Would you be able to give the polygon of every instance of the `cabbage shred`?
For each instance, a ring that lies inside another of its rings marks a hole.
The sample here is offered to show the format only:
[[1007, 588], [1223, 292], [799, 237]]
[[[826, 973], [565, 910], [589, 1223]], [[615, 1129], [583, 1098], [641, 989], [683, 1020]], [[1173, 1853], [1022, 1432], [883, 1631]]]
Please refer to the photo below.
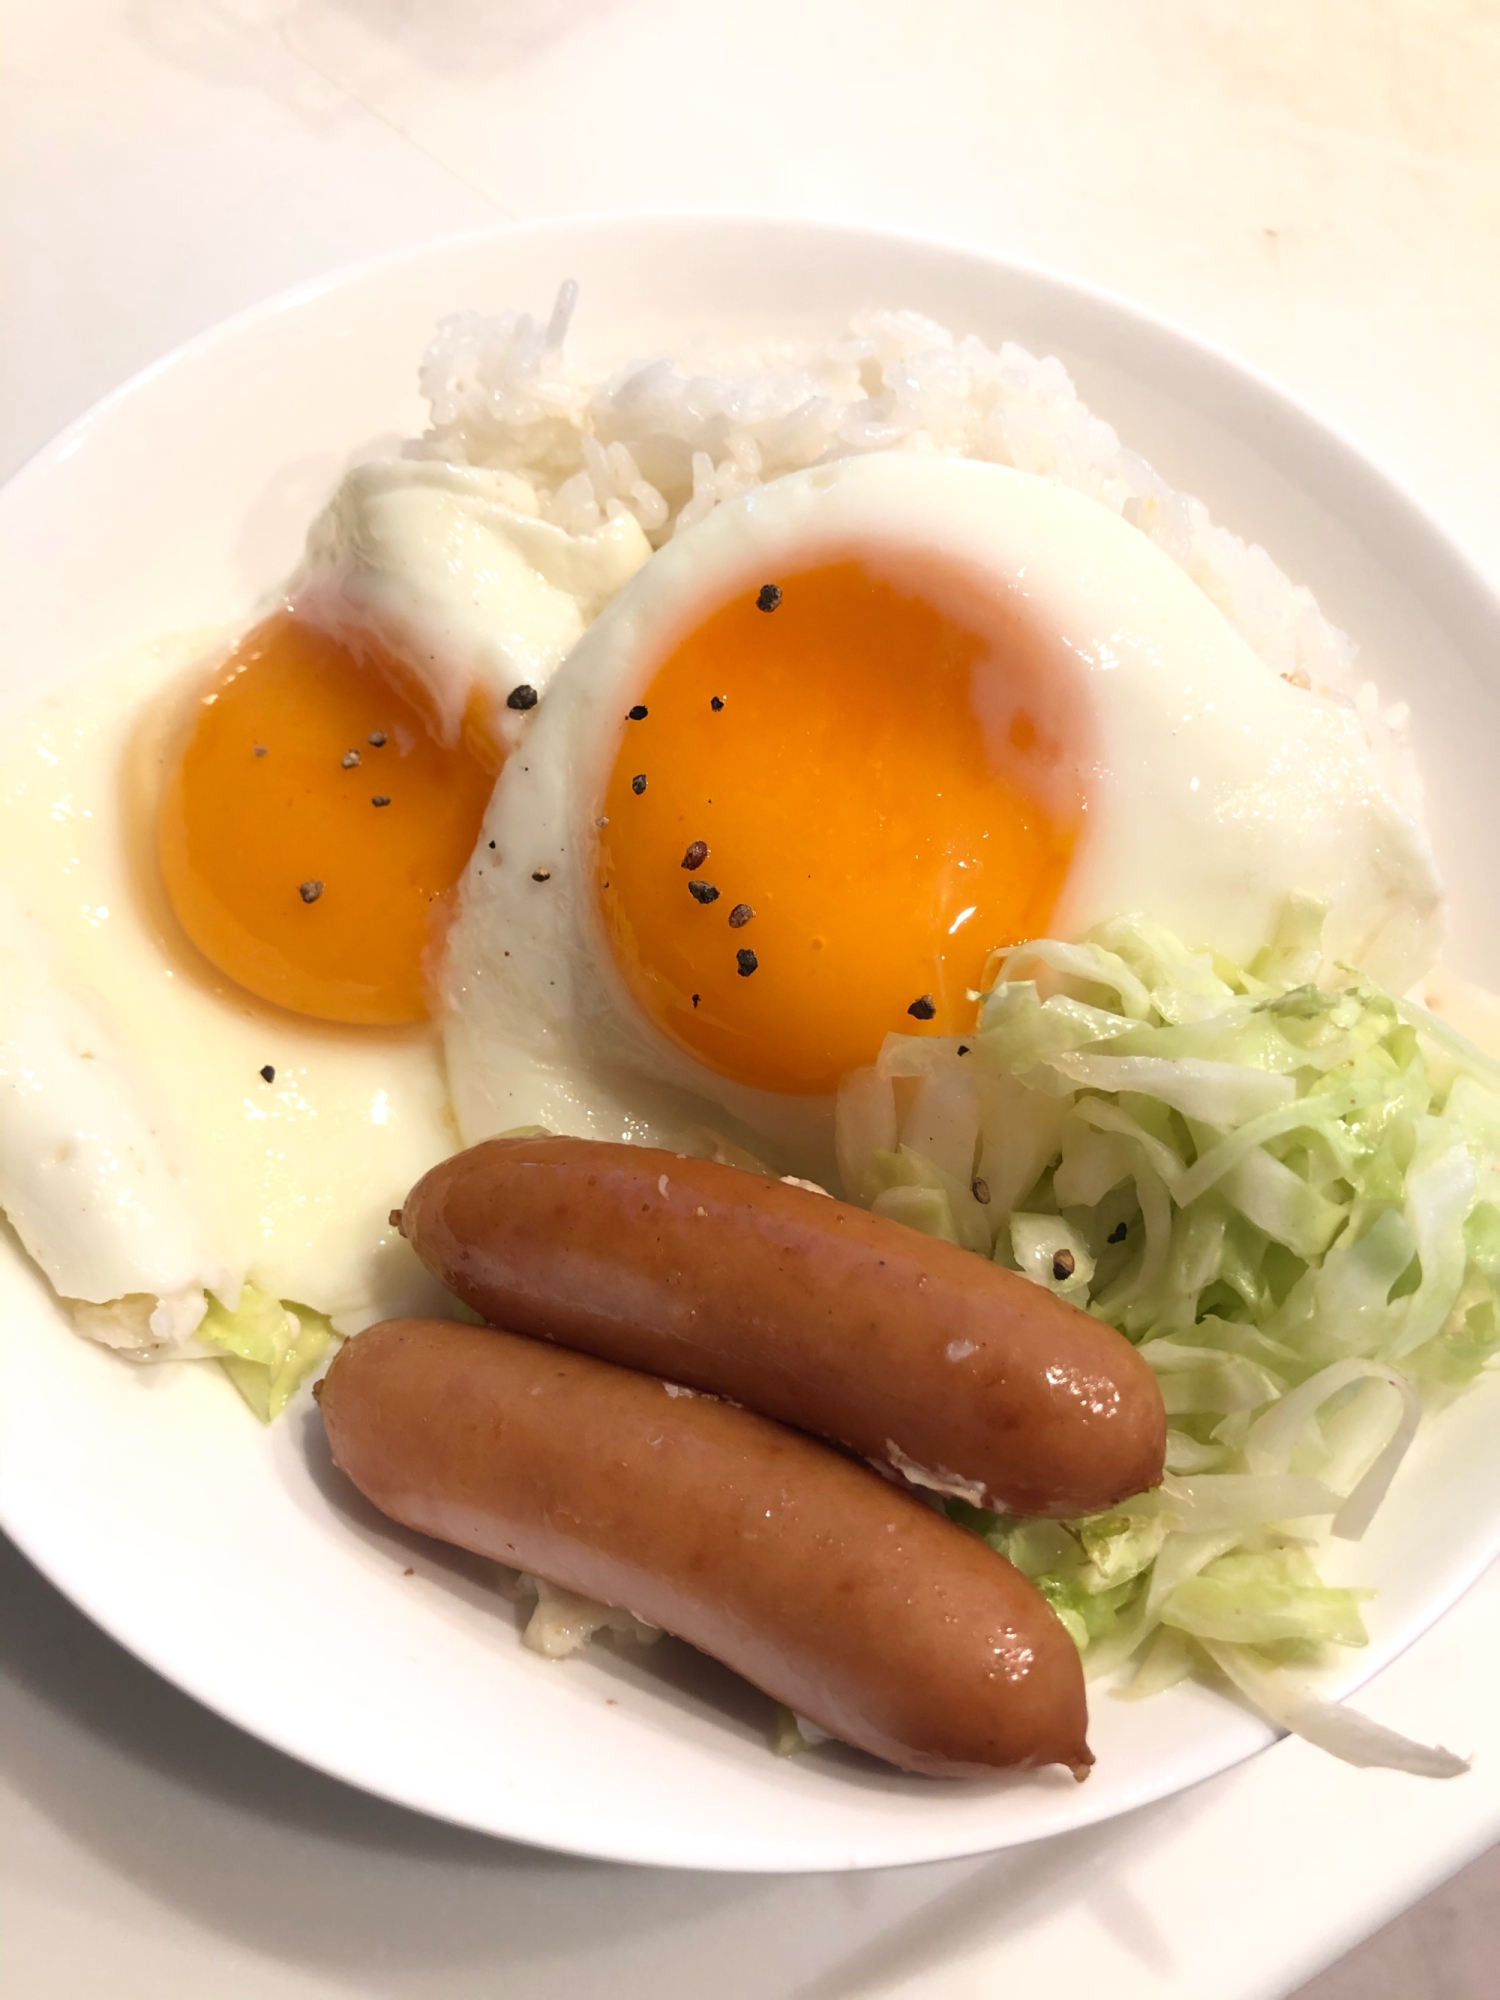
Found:
[[1015, 1269], [1121, 1330], [1156, 1372], [1169, 1418], [1164, 1484], [1103, 1515], [1063, 1523], [1020, 1520], [950, 1501], [948, 1511], [1032, 1576], [1098, 1674], [1130, 1664], [1129, 1693], [1147, 1694], [1212, 1665], [1275, 1719], [1350, 1757], [1449, 1775], [1462, 1760], [1406, 1743], [1316, 1698], [1289, 1670], [1366, 1641], [1360, 1592], [1324, 1584], [1313, 1555], [1321, 1536], [1363, 1534], [1427, 1406], [1465, 1387], [1500, 1350], [1500, 1067], [1425, 1011], [1322, 959], [1322, 906], [1292, 898], [1271, 945], [1244, 969], [1133, 916], [1102, 925], [1078, 945], [1036, 940], [1004, 954], [967, 1037], [889, 1036], [877, 1065], [845, 1080], [837, 1108], [840, 1168], [851, 1199]]
[[234, 1311], [211, 1294], [205, 1316], [198, 1328], [199, 1337], [220, 1351], [220, 1364], [253, 1412], [267, 1424], [285, 1409], [299, 1385], [316, 1369], [336, 1338], [328, 1317], [304, 1306], [286, 1304], [247, 1283], [242, 1288]]

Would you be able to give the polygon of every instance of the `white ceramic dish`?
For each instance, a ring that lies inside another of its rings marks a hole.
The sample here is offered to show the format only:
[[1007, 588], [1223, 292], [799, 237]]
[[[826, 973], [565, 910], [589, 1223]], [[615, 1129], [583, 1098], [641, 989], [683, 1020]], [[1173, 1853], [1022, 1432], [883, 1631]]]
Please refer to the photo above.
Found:
[[[751, 335], [824, 331], [864, 303], [911, 305], [961, 329], [1062, 355], [1094, 408], [1229, 526], [1260, 542], [1356, 637], [1387, 698], [1409, 697], [1451, 898], [1454, 969], [1500, 986], [1500, 885], [1492, 879], [1493, 756], [1500, 739], [1500, 603], [1400, 489], [1288, 399], [1226, 358], [1117, 301], [1043, 274], [926, 241], [792, 223], [661, 218], [551, 224], [442, 243], [346, 272], [236, 319], [156, 366], [73, 427], [0, 493], [0, 718], [44, 691], [169, 631], [243, 616], [293, 565], [306, 524], [348, 460], [377, 437], [421, 426], [414, 367], [438, 315], [465, 306], [546, 308], [561, 278], [582, 281], [581, 336], [609, 354], [651, 349], [695, 331]], [[546, 1846], [638, 1862], [745, 1870], [841, 1869], [937, 1859], [1021, 1842], [1102, 1819], [1195, 1782], [1267, 1744], [1271, 1731], [1227, 1699], [1192, 1685], [1140, 1706], [1093, 1695], [1094, 1774], [1084, 1788], [1056, 1775], [975, 1787], [909, 1780], [835, 1749], [784, 1762], [767, 1754], [768, 1703], [727, 1673], [670, 1642], [640, 1656], [598, 1647], [562, 1666], [527, 1653], [486, 1566], [399, 1534], [362, 1505], [330, 1469], [310, 1406], [263, 1432], [214, 1369], [136, 1371], [72, 1336], [9, 1240], [0, 1244], [0, 1521], [53, 1581], [115, 1637], [188, 1692], [267, 1741], [350, 1782], [453, 1821]], [[1352, 1689], [1434, 1620], [1500, 1549], [1500, 1385], [1488, 1383], [1429, 1427], [1367, 1543], [1339, 1555], [1339, 1575], [1380, 1586], [1370, 1644], [1337, 1684]]]

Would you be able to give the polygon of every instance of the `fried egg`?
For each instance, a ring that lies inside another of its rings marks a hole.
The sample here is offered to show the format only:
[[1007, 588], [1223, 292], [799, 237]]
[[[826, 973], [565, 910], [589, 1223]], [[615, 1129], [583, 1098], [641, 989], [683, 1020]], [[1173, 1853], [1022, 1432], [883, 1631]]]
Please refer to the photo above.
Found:
[[[32, 1253], [63, 1296], [99, 1303], [121, 1295], [179, 1295], [193, 1276], [232, 1301], [245, 1280], [358, 1325], [371, 1314], [432, 1303], [435, 1294], [386, 1216], [413, 1176], [454, 1147], [440, 1055], [430, 1028], [379, 1032], [335, 1025], [267, 1005], [202, 959], [178, 927], [151, 865], [154, 809], [168, 752], [162, 736], [200, 697], [199, 641], [150, 651], [49, 697], [12, 733], [0, 771], [0, 865], [15, 903], [50, 942], [25, 948], [31, 983], [27, 1021], [11, 1024], [9, 1078], [39, 1077], [41, 1100], [61, 1121], [52, 1150], [67, 1148], [75, 1164], [71, 1201], [45, 1237], [23, 1224], [29, 1190], [16, 1186], [4, 1203]], [[127, 1229], [108, 1231], [113, 1253], [93, 1283], [93, 1247], [115, 1202], [110, 1173], [85, 1174], [90, 1151], [112, 1127], [102, 1119], [97, 1042], [80, 1027], [65, 1047], [40, 1045], [42, 1022], [81, 1015], [107, 1040], [151, 1197]], [[28, 1197], [37, 1202], [50, 1151], [35, 1159]], [[152, 1246], [159, 1227], [175, 1246], [170, 1265]], [[137, 1329], [143, 1352], [158, 1345]]]
[[1432, 963], [1438, 934], [1439, 884], [1423, 835], [1388, 795], [1354, 713], [1271, 673], [1201, 590], [1133, 526], [1062, 484], [973, 460], [881, 453], [791, 475], [725, 505], [660, 551], [581, 639], [556, 677], [534, 727], [495, 788], [449, 942], [447, 1051], [454, 1105], [465, 1140], [531, 1121], [575, 1133], [672, 1141], [694, 1102], [707, 1100], [806, 1172], [826, 1158], [832, 1092], [894, 1032], [962, 1033], [994, 952], [1035, 935], [1076, 937], [1102, 919], [1137, 910], [1244, 963], [1267, 941], [1289, 891], [1327, 900], [1329, 950], [1403, 990]]
[[329, 1314], [343, 1332], [390, 1313], [434, 1309], [443, 1298], [387, 1219], [417, 1176], [457, 1146], [432, 1010], [433, 974], [455, 885], [472, 852], [491, 788], [549, 677], [602, 603], [650, 551], [634, 518], [576, 537], [538, 520], [523, 483], [502, 475], [406, 462], [357, 468], [311, 530], [305, 561], [283, 600], [237, 642], [206, 634], [154, 648], [44, 700], [12, 733], [0, 761], [0, 964], [9, 968], [0, 1013], [0, 1204], [84, 1330], [143, 1357], [192, 1353], [206, 1289], [232, 1304], [244, 1283]]

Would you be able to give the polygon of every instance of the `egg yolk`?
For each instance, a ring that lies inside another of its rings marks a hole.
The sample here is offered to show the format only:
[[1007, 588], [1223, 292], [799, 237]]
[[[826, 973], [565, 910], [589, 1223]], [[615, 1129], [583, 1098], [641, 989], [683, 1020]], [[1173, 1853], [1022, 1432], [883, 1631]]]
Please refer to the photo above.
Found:
[[179, 758], [168, 779], [158, 825], [158, 857], [167, 895], [188, 936], [215, 966], [248, 991], [300, 1014], [346, 1023], [396, 1025], [428, 1016], [428, 966], [457, 882], [475, 843], [502, 755], [476, 708], [453, 744], [444, 744], [413, 676], [373, 642], [354, 650], [290, 612], [281, 612], [247, 634], [198, 703]]
[[874, 1059], [890, 1031], [954, 1034], [972, 1027], [985, 962], [996, 949], [1046, 932], [1085, 821], [1089, 723], [1078, 664], [1035, 621], [1021, 593], [930, 553], [890, 549], [831, 559], [763, 587], [757, 581], [709, 610], [650, 667], [621, 727], [600, 816], [596, 894], [620, 975], [645, 1013], [677, 1045], [720, 1075], [777, 1093], [828, 1093], [847, 1072]]

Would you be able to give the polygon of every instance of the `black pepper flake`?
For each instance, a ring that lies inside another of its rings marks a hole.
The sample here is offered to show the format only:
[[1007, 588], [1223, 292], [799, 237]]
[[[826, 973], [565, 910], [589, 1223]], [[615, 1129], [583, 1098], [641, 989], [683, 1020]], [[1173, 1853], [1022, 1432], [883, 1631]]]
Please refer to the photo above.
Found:
[[756, 608], [765, 613], [774, 612], [782, 602], [782, 592], [779, 586], [769, 583], [762, 586], [756, 598]]
[[383, 748], [387, 741], [386, 733], [381, 730], [375, 730], [369, 734], [367, 740], [370, 746], [376, 748]]
[[910, 1016], [918, 1020], [927, 1021], [934, 1018], [937, 1010], [931, 995], [923, 994], [908, 1006], [907, 1011]]
[[259, 1073], [263, 1080], [269, 1083], [274, 1082], [276, 1073], [274, 1066], [270, 1064], [266, 1064], [260, 1069]]
[[490, 840], [487, 844], [489, 849], [493, 852], [496, 848], [496, 843], [494, 840]]
[[991, 1192], [987, 1181], [981, 1177], [976, 1177], [971, 1184], [971, 1191], [976, 1201], [982, 1205], [989, 1205], [991, 1198]]
[[731, 928], [741, 928], [751, 920], [755, 914], [752, 907], [744, 902], [735, 906], [729, 915], [728, 921]]
[[267, 753], [266, 746], [258, 744], [253, 746], [253, 753], [257, 758], [264, 757]]
[[634, 721], [646, 719], [649, 711], [645, 704], [636, 704], [627, 711], [627, 719]]
[[1064, 1247], [1055, 1253], [1052, 1263], [1052, 1274], [1055, 1281], [1061, 1283], [1072, 1277], [1076, 1268], [1074, 1254]]
[[736, 956], [738, 972], [740, 977], [749, 977], [758, 969], [758, 959], [756, 954], [752, 949], [742, 948], [737, 951]]
[[647, 776], [643, 773], [638, 773], [631, 778], [631, 791], [637, 796], [643, 795], [647, 787]]
[[361, 756], [359, 750], [351, 748], [344, 755], [341, 760], [341, 767], [347, 770], [359, 766], [361, 762]]
[[304, 903], [310, 905], [316, 902], [323, 893], [324, 885], [322, 880], [310, 879], [302, 882], [299, 886], [299, 894]]
[[539, 698], [535, 687], [522, 683], [512, 689], [507, 697], [507, 707], [516, 711], [528, 711], [536, 705]]
[[389, 795], [377, 794], [371, 797], [371, 805], [378, 808], [386, 807], [391, 803], [391, 799]]
[[532, 872], [532, 880], [539, 883], [545, 882], [551, 879], [551, 870], [546, 868], [539, 868]]
[[1128, 1234], [1128, 1225], [1122, 1219], [1108, 1235], [1107, 1242], [1111, 1244], [1116, 1244], [1125, 1240]]
[[692, 881], [687, 885], [691, 896], [699, 903], [703, 905], [711, 904], [718, 899], [720, 892], [715, 885], [698, 881]]
[[695, 840], [686, 849], [681, 864], [683, 869], [693, 871], [700, 867], [709, 856], [709, 847], [705, 841]]
[[718, 694], [711, 697], [710, 707], [713, 711], [718, 712], [723, 710], [726, 704], [726, 699]]
[[963, 1044], [959, 1044], [955, 1053], [960, 1057], [966, 1056], [970, 1051], [969, 1045]]
[[701, 995], [695, 992], [691, 997], [693, 1007], [696, 1009], [700, 1003]]

